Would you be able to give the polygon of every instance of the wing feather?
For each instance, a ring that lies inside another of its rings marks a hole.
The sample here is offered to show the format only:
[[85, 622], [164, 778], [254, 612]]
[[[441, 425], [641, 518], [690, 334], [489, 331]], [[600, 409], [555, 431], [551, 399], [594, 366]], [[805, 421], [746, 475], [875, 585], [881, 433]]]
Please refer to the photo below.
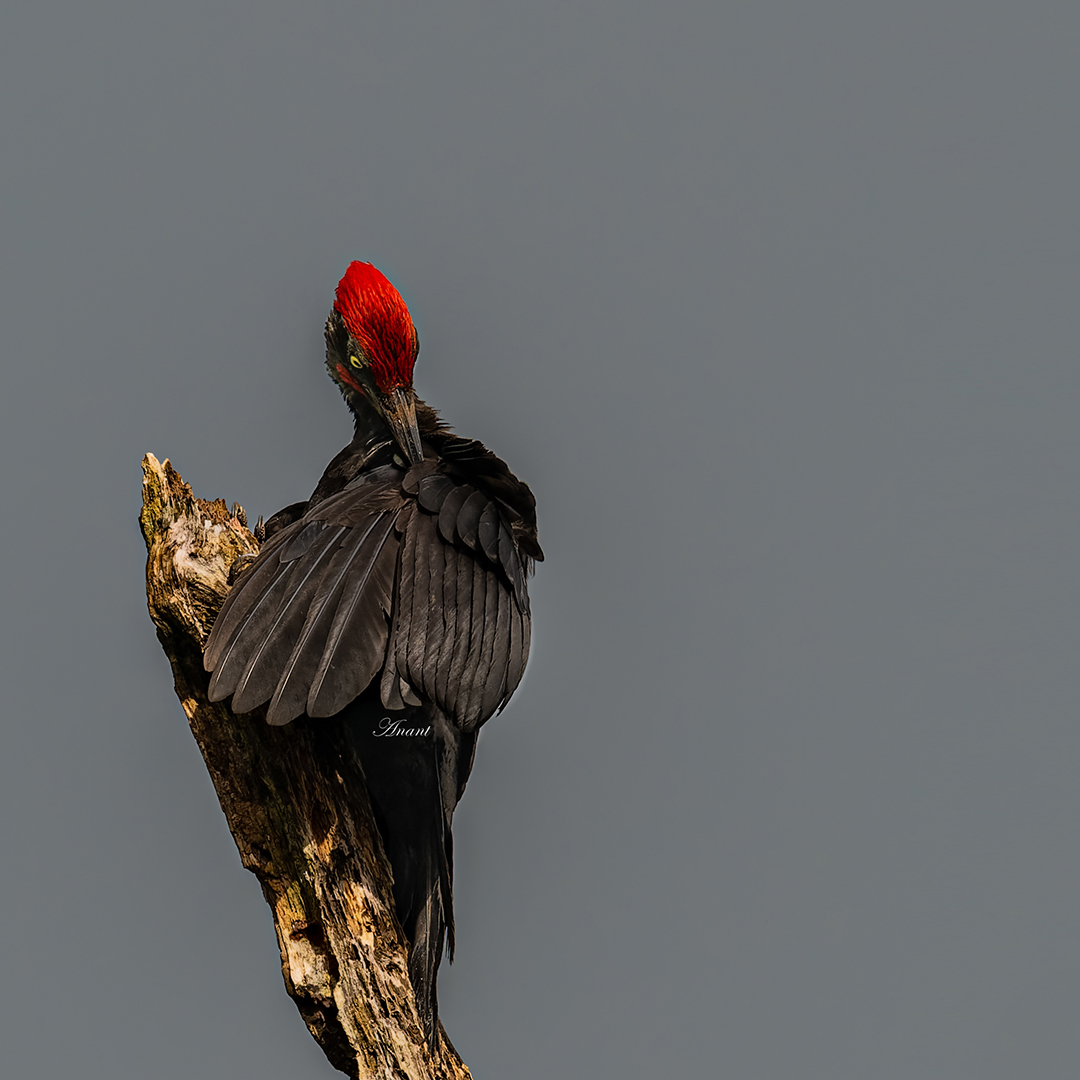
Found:
[[266, 701], [276, 689], [281, 670], [287, 661], [296, 635], [302, 631], [311, 602], [317, 592], [321, 579], [317, 572], [331, 557], [346, 530], [344, 526], [324, 526], [323, 532], [304, 555], [292, 561], [284, 577], [286, 586], [281, 599], [271, 617], [252, 627], [249, 619], [241, 629], [245, 641], [255, 643], [233, 691], [233, 710], [241, 713], [249, 711]]
[[460, 553], [448, 545], [444, 550], [443, 592], [441, 600], [443, 623], [443, 638], [436, 662], [435, 681], [435, 701], [446, 703], [452, 663], [459, 627], [459, 601], [458, 590]]
[[304, 711], [312, 674], [324, 652], [333, 618], [345, 580], [363, 548], [363, 543], [378, 519], [374, 519], [365, 530], [355, 529], [348, 532], [331, 558], [308, 608], [305, 620], [287, 661], [280, 673], [267, 715], [268, 722], [275, 725], [287, 723]]
[[[406, 538], [399, 545], [400, 552], [396, 563], [392, 597], [391, 628], [380, 687], [380, 697], [383, 704], [389, 710], [396, 711], [404, 708], [397, 658], [397, 643], [402, 632], [400, 580], [408, 542]], [[399, 537], [407, 538], [409, 522], [416, 511], [414, 503], [410, 502], [401, 508], [395, 520], [395, 532]]]
[[422, 652], [422, 659], [416, 672], [425, 694], [434, 701], [436, 692], [436, 667], [445, 633], [445, 625], [442, 601], [446, 555], [445, 546], [435, 538], [428, 544], [426, 552], [428, 567], [428, 584], [425, 601], [428, 612], [427, 633]]
[[472, 630], [472, 593], [477, 565], [475, 561], [455, 551], [455, 561], [457, 565], [455, 602], [456, 614], [456, 630], [453, 653], [451, 658], [443, 707], [457, 717], [457, 703], [458, 693], [464, 679], [464, 671], [468, 656]]
[[481, 515], [478, 528], [478, 538], [486, 556], [496, 566], [499, 562], [499, 528], [500, 524], [498, 508], [494, 502], [489, 502]]
[[488, 586], [488, 570], [473, 560], [473, 579], [470, 610], [469, 650], [463, 666], [460, 685], [455, 695], [455, 719], [468, 730], [475, 726], [475, 717], [471, 710], [473, 684], [481, 661], [483, 643], [485, 614]]
[[527, 585], [524, 567], [520, 556], [514, 543], [511, 529], [504, 522], [500, 524], [499, 541], [499, 563], [513, 585], [515, 596], [519, 606], [523, 611], [528, 612], [528, 604]]
[[504, 700], [511, 696], [519, 683], [523, 674], [528, 650], [524, 643], [524, 628], [530, 618], [519, 610], [515, 602], [510, 621], [510, 641], [507, 668], [507, 680]]
[[448, 492], [439, 511], [438, 520], [439, 531], [446, 542], [452, 545], [456, 538], [455, 528], [459, 512], [469, 496], [472, 489], [465, 485], [461, 485]]
[[497, 609], [493, 634], [492, 654], [489, 663], [488, 675], [481, 704], [481, 715], [486, 718], [494, 714], [505, 700], [508, 671], [508, 662], [510, 650], [510, 632], [511, 608], [514, 602], [506, 588], [498, 588], [497, 593]]
[[521, 659], [517, 677], [509, 692], [513, 691], [519, 684], [524, 673], [530, 649], [531, 639], [531, 620], [528, 612], [522, 612], [520, 621], [521, 631]]
[[479, 525], [483, 512], [491, 503], [489, 498], [482, 492], [473, 490], [460, 508], [455, 525], [456, 533], [463, 543], [473, 551], [477, 550]]
[[[432, 518], [422, 514], [415, 517], [413, 523], [416, 533], [411, 599], [406, 600], [403, 595], [403, 602], [411, 605], [412, 615], [407, 648], [406, 675], [411, 684], [418, 689], [423, 688], [423, 671], [429, 624], [438, 614], [432, 612], [430, 597], [431, 574], [430, 555], [432, 547], [439, 544]], [[402, 593], [405, 588], [403, 575]]]
[[391, 646], [395, 651], [395, 666], [400, 678], [407, 678], [409, 671], [408, 649], [412, 633], [413, 603], [415, 592], [416, 551], [420, 524], [426, 516], [412, 508], [405, 523], [404, 543], [399, 563], [395, 596], [395, 624], [394, 636]]
[[373, 522], [338, 597], [324, 647], [303, 703], [309, 716], [324, 717], [336, 714], [367, 687], [383, 663], [389, 631], [388, 622], [398, 545], [394, 542], [393, 517], [385, 512]]
[[487, 718], [483, 711], [483, 704], [490, 682], [494, 681], [497, 687], [500, 680], [492, 665], [495, 635], [497, 628], [497, 620], [499, 596], [504, 590], [499, 584], [493, 572], [485, 568], [485, 600], [482, 618], [482, 637], [478, 652], [476, 668], [469, 694], [469, 704], [466, 717], [471, 729]]
[[[238, 579], [229, 592], [219, 612], [206, 648], [204, 666], [216, 674], [211, 683], [211, 695], [215, 694], [215, 684], [221, 684], [221, 667], [237, 642], [236, 628], [262, 605], [271, 602], [269, 595], [279, 581], [280, 563], [277, 557], [270, 558], [288, 540], [290, 533], [286, 528], [264, 544], [256, 561]], [[232, 692], [231, 688], [211, 697], [213, 701], [220, 700]]]
[[437, 513], [441, 507], [442, 503], [446, 496], [455, 486], [453, 481], [448, 477], [442, 474], [431, 474], [420, 481], [418, 489], [418, 500], [422, 508], [430, 512]]

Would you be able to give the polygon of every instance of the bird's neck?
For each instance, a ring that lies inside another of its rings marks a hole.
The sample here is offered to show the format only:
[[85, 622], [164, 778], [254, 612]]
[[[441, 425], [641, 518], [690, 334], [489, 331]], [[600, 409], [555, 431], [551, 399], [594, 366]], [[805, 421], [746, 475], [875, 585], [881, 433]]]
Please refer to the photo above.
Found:
[[378, 444], [393, 440], [393, 436], [384, 418], [364, 399], [355, 394], [349, 404], [354, 420], [354, 434], [350, 449], [362, 454], [366, 454], [375, 448]]
[[[354, 419], [354, 436], [349, 448], [352, 452], [365, 456], [382, 443], [393, 442], [393, 436], [388, 425], [383, 418], [366, 400], [358, 395], [352, 394], [346, 399]], [[422, 437], [438, 433], [449, 434], [449, 428], [439, 417], [436, 411], [421, 400], [416, 399], [416, 412], [418, 427]]]

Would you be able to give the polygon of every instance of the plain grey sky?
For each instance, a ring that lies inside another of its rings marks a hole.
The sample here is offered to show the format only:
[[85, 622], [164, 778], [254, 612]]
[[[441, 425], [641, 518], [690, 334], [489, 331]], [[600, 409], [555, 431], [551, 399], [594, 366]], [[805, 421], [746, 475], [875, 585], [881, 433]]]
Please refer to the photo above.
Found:
[[477, 1078], [716, 1076], [729, 1080], [1072, 1080], [1080, 1074], [1080, 813], [1078, 700], [1078, 10], [1075, 3], [960, 0], [664, 3], [55, 2], [11, 0], [0, 17], [0, 309], [4, 518], [0, 1069], [6, 1078], [177, 1079], [335, 1077], [284, 995], [270, 917], [254, 879], [241, 868], [145, 613], [138, 514], [140, 455], [168, 456], [200, 495], [241, 500], [254, 517], [305, 496], [349, 432], [348, 415], [322, 369], [322, 324], [346, 262], [371, 259], [402, 289], [421, 331], [417, 388], [461, 433], [487, 441], [535, 490], [547, 560], [535, 578], [533, 662], [511, 707], [487, 727], [457, 824], [459, 959], [440, 979], [445, 1025]]

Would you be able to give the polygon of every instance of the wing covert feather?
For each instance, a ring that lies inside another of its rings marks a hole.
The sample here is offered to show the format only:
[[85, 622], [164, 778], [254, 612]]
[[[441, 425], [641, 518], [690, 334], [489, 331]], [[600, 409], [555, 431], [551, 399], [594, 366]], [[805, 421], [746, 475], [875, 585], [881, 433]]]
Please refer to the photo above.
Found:
[[473, 491], [462, 505], [457, 517], [455, 528], [457, 534], [463, 543], [473, 551], [477, 550], [479, 525], [484, 510], [491, 504], [489, 499], [480, 491]]

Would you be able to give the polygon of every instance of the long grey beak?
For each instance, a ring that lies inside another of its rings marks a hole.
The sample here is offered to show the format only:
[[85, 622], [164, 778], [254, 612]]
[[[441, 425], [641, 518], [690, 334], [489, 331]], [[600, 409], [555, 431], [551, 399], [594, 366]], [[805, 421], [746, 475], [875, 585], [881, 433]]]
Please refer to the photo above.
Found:
[[422, 461], [424, 456], [416, 418], [415, 392], [410, 389], [394, 389], [389, 395], [381, 395], [384, 417], [395, 439], [408, 458], [411, 465]]

